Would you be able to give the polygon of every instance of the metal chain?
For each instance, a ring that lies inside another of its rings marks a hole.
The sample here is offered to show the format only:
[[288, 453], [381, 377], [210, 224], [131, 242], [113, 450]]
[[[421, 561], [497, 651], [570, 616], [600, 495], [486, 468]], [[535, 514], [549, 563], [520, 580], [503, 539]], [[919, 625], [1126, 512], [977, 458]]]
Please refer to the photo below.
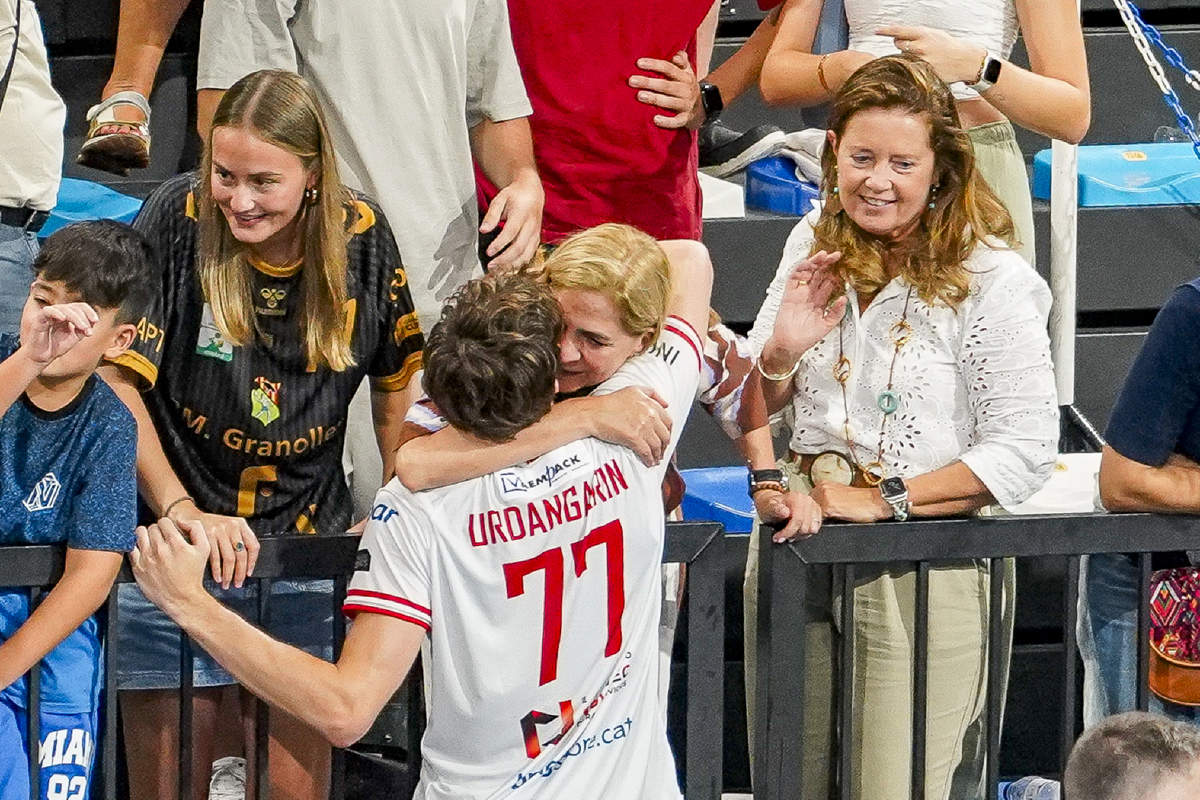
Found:
[[1143, 20], [1137, 8], [1128, 0], [1113, 0], [1128, 31], [1160, 91], [1165, 102], [1175, 115], [1181, 129], [1191, 140], [1194, 152], [1200, 159], [1200, 136], [1193, 121], [1183, 108], [1178, 96], [1166, 76], [1151, 46], [1151, 41], [1160, 48], [1171, 65], [1182, 71], [1188, 84], [1200, 92], [1200, 71], [1189, 69], [1178, 51], [1165, 43], [1157, 30]]

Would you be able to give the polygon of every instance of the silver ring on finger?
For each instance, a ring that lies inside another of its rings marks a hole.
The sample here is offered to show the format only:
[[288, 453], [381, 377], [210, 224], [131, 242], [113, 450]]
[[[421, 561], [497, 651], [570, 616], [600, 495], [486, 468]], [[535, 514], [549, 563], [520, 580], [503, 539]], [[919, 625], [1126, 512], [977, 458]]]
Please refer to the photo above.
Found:
[[234, 545], [233, 549], [237, 552], [241, 552], [241, 551], [245, 550], [245, 544], [241, 541], [237, 541]]

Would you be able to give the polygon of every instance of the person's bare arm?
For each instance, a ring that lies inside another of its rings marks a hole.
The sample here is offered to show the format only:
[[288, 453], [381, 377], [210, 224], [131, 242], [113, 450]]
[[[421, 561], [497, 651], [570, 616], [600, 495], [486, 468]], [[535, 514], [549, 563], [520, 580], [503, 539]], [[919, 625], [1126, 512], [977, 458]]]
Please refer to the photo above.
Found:
[[185, 488], [168, 460], [154, 425], [131, 372], [124, 367], [108, 364], [97, 369], [100, 375], [129, 409], [135, 420], [138, 434], [137, 463], [139, 494], [154, 514], [160, 516], [168, 511], [172, 521], [201, 520], [211, 541], [211, 561], [213, 580], [227, 588], [231, 585], [240, 587], [246, 577], [252, 575], [260, 548], [257, 538], [244, 518], [203, 512], [189, 497]]
[[106, 599], [121, 565], [122, 553], [68, 548], [63, 575], [29, 617], [14, 634], [0, 645], [0, 688], [8, 686], [28, 671], [101, 606]]
[[728, 105], [748, 89], [759, 81], [764, 62], [778, 30], [780, 8], [776, 7], [759, 24], [749, 38], [728, 59], [701, 78], [719, 87], [724, 104]]
[[[904, 480], [909, 492], [910, 515], [916, 517], [950, 516], [966, 514], [996, 501], [991, 493], [970, 468], [960, 460], [939, 469]], [[883, 500], [878, 488], [853, 487], [822, 481], [813, 488], [812, 496], [821, 506], [825, 517], [855, 522], [872, 522], [893, 518], [893, 508]]]
[[138, 530], [138, 547], [129, 555], [135, 576], [144, 593], [236, 678], [255, 695], [316, 728], [335, 746], [346, 747], [362, 737], [405, 677], [419, 650], [426, 631], [417, 625], [383, 615], [361, 613], [349, 630], [339, 662], [331, 664], [270, 637], [209, 596], [200, 583], [207, 557], [207, 537], [197, 530], [190, 543], [168, 519], [158, 524]]
[[1101, 501], [1107, 510], [1117, 512], [1145, 511], [1149, 512], [1200, 513], [1200, 464], [1179, 454], [1172, 454], [1162, 466], [1150, 466], [1125, 457], [1108, 445], [1103, 448], [1099, 477]]
[[780, 13], [778, 29], [762, 67], [760, 89], [766, 102], [773, 105], [794, 104], [809, 106], [826, 102], [855, 70], [872, 59], [870, 54], [849, 50], [838, 51], [827, 55], [812, 54], [812, 48], [821, 14], [822, 0], [787, 0]]
[[399, 391], [386, 391], [376, 387], [376, 381], [372, 379], [371, 399], [373, 426], [383, 466], [382, 482], [386, 484], [393, 474], [396, 461], [396, 453], [400, 443], [402, 430], [406, 413], [410, 405], [411, 394], [407, 388]]
[[488, 474], [538, 457], [570, 442], [591, 436], [628, 447], [649, 467], [659, 463], [670, 438], [670, 420], [662, 400], [653, 392], [636, 387], [629, 387], [610, 394], [565, 400], [555, 404], [547, 416], [524, 429], [508, 442], [485, 441], [448, 426], [434, 433], [408, 439], [400, 446], [395, 458], [396, 475], [407, 488], [414, 491], [442, 486]]
[[500, 191], [492, 200], [480, 224], [480, 233], [489, 233], [503, 221], [503, 229], [487, 249], [489, 266], [512, 267], [523, 265], [532, 258], [540, 242], [542, 213], [545, 199], [542, 185], [535, 166], [530, 128], [527, 117], [495, 122], [485, 118], [470, 129], [471, 151], [481, 170]]

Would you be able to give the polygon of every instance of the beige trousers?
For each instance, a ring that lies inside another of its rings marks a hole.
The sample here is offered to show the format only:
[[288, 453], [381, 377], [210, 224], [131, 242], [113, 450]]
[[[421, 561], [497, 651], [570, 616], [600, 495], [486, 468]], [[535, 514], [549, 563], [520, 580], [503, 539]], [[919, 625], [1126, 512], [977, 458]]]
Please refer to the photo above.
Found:
[[[853, 751], [851, 755], [852, 796], [858, 800], [907, 800], [911, 782], [911, 707], [915, 688], [913, 670], [915, 571], [903, 565], [879, 565], [856, 569], [853, 685]], [[926, 768], [926, 796], [931, 800], [965, 800], [984, 796], [986, 725], [987, 637], [989, 580], [986, 560], [930, 570]], [[830, 598], [829, 611], [814, 621], [801, 621], [806, 627], [804, 747], [804, 800], [828, 797], [836, 703], [833, 690], [836, 665], [838, 603]], [[758, 568], [758, 531], [750, 540], [744, 586], [747, 716], [753, 754]], [[1013, 572], [1011, 561], [1006, 566], [1006, 600], [1003, 615], [1005, 673], [999, 679], [1006, 682], [1012, 625]], [[790, 462], [781, 462], [794, 487], [806, 491], [811, 487]]]
[[977, 170], [1005, 206], [1013, 220], [1019, 244], [1016, 248], [1017, 252], [1035, 267], [1035, 244], [1031, 189], [1024, 158], [1016, 141], [1012, 124], [1006, 121], [999, 121], [970, 128], [967, 132], [973, 144]]

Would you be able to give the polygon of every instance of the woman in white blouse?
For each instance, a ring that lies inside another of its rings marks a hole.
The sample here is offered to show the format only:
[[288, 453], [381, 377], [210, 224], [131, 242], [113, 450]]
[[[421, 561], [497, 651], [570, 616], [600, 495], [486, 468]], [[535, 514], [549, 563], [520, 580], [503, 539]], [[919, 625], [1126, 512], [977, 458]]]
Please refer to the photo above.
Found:
[[[903, 54], [874, 60], [851, 75], [835, 98], [823, 163], [826, 203], [796, 225], [750, 336], [751, 350], [761, 354], [744, 394], [749, 399], [760, 385], [771, 414], [789, 405], [794, 419], [788, 455], [779, 463], [792, 482], [790, 494], [766, 487], [753, 493], [757, 511], [765, 521], [788, 521], [776, 540], [814, 531], [824, 518], [862, 522], [969, 513], [988, 505], [1015, 506], [1041, 487], [1054, 465], [1059, 421], [1045, 324], [1051, 300], [1047, 285], [1010, 246], [1012, 219], [975, 171], [971, 143], [960, 123], [951, 93], [929, 64]], [[986, 563], [979, 561], [931, 570], [926, 796], [933, 799], [982, 797], [988, 579]], [[862, 800], [907, 798], [910, 768], [914, 573], [902, 564], [856, 573], [853, 796]], [[806, 725], [829, 725], [832, 625], [827, 619], [810, 624]], [[824, 796], [829, 735], [811, 726], [805, 734], [806, 796]], [[757, 550], [752, 547], [746, 577], [747, 614], [756, 612]], [[774, 457], [758, 432], [752, 467], [770, 467]], [[747, 641], [748, 673], [752, 671], [753, 641]]]
[[[1013, 124], [1056, 139], [1077, 143], [1084, 137], [1090, 123], [1090, 92], [1083, 36], [1076, 0], [844, 0], [849, 36], [847, 49], [821, 55], [812, 54], [814, 37], [825, 0], [786, 0], [779, 13], [775, 35], [762, 67], [760, 82], [763, 95], [769, 103], [811, 106], [827, 102], [852, 72], [874, 57], [906, 51], [931, 63], [956, 96], [960, 120], [974, 143], [977, 167], [1014, 219], [1017, 249], [1033, 264], [1034, 238], [1032, 207], [1023, 157], [1015, 139]], [[1028, 70], [1008, 61], [1019, 33], [1028, 55]]]

